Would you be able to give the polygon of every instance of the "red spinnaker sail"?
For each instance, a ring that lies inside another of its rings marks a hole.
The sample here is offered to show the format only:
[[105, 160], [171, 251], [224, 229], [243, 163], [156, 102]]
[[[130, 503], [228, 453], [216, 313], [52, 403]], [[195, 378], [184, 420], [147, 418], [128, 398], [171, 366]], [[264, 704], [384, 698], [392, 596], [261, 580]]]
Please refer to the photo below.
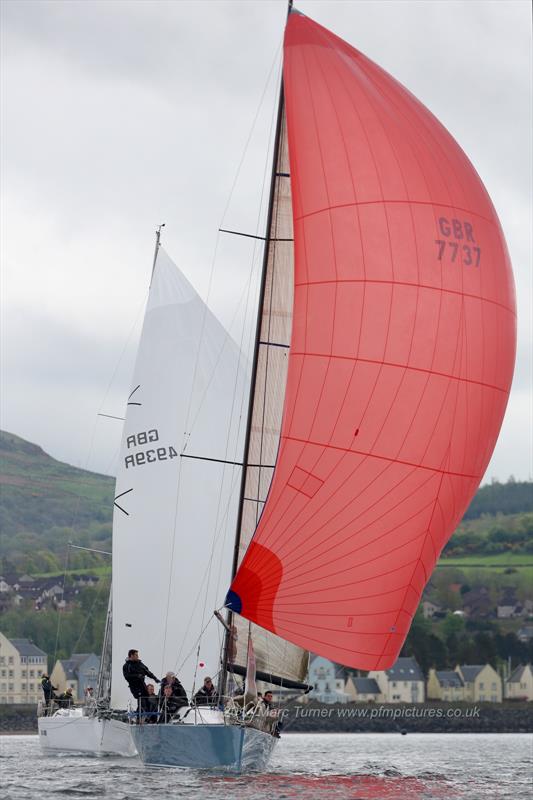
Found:
[[515, 305], [512, 272], [500, 224], [487, 192], [463, 151], [431, 113], [391, 76], [336, 36], [299, 13], [291, 13], [286, 30], [284, 84], [288, 125], [295, 240], [295, 303], [288, 378], [279, 454], [268, 499], [253, 539], [230, 589], [229, 606], [250, 620], [292, 642], [346, 665], [366, 669], [385, 669], [397, 660], [423, 589], [444, 546], [460, 520], [485, 471], [498, 436], [509, 393], [515, 358]]

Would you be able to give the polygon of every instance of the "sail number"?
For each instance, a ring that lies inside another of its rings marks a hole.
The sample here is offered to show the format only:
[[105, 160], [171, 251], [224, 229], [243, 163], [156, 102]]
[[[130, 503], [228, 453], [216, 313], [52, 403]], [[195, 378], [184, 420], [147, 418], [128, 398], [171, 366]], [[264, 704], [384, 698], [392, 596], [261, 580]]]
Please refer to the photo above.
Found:
[[[130, 454], [125, 457], [125, 467], [127, 468], [176, 458], [178, 454], [175, 448], [171, 446], [155, 446], [145, 450]], [[159, 442], [159, 434], [157, 428], [127, 436], [126, 442], [128, 449], [152, 443]]]
[[481, 256], [481, 248], [476, 244], [473, 227], [471, 223], [453, 218], [450, 220], [445, 217], [439, 217], [438, 224], [440, 233], [443, 238], [434, 240], [438, 248], [437, 253], [438, 261], [449, 260], [453, 263], [457, 260], [458, 255], [463, 265], [479, 267]]

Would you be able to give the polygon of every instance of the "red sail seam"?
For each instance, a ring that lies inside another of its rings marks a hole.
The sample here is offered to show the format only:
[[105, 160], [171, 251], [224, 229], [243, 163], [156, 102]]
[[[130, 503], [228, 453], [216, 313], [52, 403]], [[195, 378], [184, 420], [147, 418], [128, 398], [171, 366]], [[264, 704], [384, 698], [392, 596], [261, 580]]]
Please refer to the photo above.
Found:
[[[411, 564], [416, 564], [420, 558], [418, 557], [384, 572], [380, 573], [355, 581], [349, 582], [335, 586], [335, 590], [343, 588], [353, 588], [358, 585], [364, 584], [371, 581], [375, 582], [376, 578], [380, 578], [397, 573], [408, 568]], [[280, 606], [284, 606], [285, 598], [292, 598], [302, 596], [309, 596], [308, 590], [301, 592], [291, 592], [286, 594], [283, 589], [276, 593], [280, 602]], [[319, 594], [325, 592], [331, 593], [331, 587], [327, 587], [322, 589], [316, 589], [314, 594]], [[338, 602], [338, 600], [330, 601], [324, 600], [320, 602]], [[410, 587], [408, 583], [406, 588]]]
[[[388, 463], [383, 470], [352, 499], [348, 502], [322, 525], [309, 534], [308, 544], [327, 525], [329, 525], [358, 499], [372, 484], [381, 479], [384, 474], [391, 468], [392, 464]], [[321, 505], [313, 509], [308, 518], [302, 521], [301, 525], [295, 532], [299, 532], [314, 516], [318, 515], [324, 506], [347, 482], [351, 482], [355, 473], [359, 469], [363, 460], [342, 483], [335, 491], [322, 501]], [[343, 526], [335, 531], [334, 535], [339, 533], [382, 502], [385, 497], [390, 493], [390, 489], [388, 489], [372, 503], [364, 508], [359, 513]], [[405, 501], [404, 495], [400, 500], [380, 515], [372, 520], [373, 524], [392, 512]], [[430, 474], [413, 490], [413, 494], [421, 490], [426, 484], [435, 479], [435, 474]], [[278, 535], [276, 541], [290, 529], [296, 518], [300, 515], [297, 510], [296, 515]], [[393, 487], [396, 489], [417, 471], [414, 467]], [[323, 544], [324, 540], [322, 539], [311, 547], [307, 546], [305, 554], [299, 558], [303, 558]], [[366, 526], [352, 533], [338, 544], [343, 544], [348, 539], [366, 529]], [[290, 557], [296, 548], [283, 554], [285, 558]], [[296, 567], [299, 559], [294, 559], [289, 566]], [[291, 569], [284, 569], [284, 577], [292, 573]], [[314, 559], [306, 559], [306, 563], [311, 563]], [[400, 523], [403, 524], [412, 518], [408, 518]], [[413, 517], [421, 513], [421, 508]]]
[[335, 209], [356, 206], [392, 204], [403, 205], [413, 205], [430, 206], [449, 209], [476, 217], [500, 229], [498, 223], [493, 219], [472, 210], [455, 205], [443, 203], [431, 200], [427, 201], [407, 200], [380, 199], [382, 200], [361, 201], [350, 203], [342, 203], [308, 212], [294, 217], [295, 222]]
[[[434, 564], [437, 559], [436, 547], [430, 531], [432, 518], [438, 503], [443, 480], [445, 473], [443, 472], [441, 476], [438, 490], [436, 494], [434, 505], [427, 531], [428, 536], [430, 537], [435, 555]], [[416, 565], [415, 566], [410, 580], [410, 584], [417, 597], [420, 597], [422, 590], [418, 590], [412, 585], [412, 581], [415, 575], [419, 562], [424, 572], [424, 587], [427, 583], [428, 579], [428, 574], [422, 559], [423, 547]], [[406, 610], [405, 605], [407, 598], [407, 589], [399, 607], [398, 614], [396, 618], [395, 625], [396, 626], [401, 612]], [[449, 462], [450, 456], [450, 445], [444, 460]], [[385, 642], [382, 655], [385, 651], [390, 641], [390, 635], [386, 642]], [[457, 410], [458, 394], [458, 386], [456, 391], [455, 406]], [[462, 348], [461, 350], [461, 358], [462, 356]]]
[[[325, 574], [314, 574], [316, 570], [312, 568], [303, 573], [298, 573], [294, 575], [295, 570], [287, 571], [284, 570], [284, 587], [290, 588], [294, 586], [300, 587], [310, 583], [315, 583], [333, 576], [337, 576], [349, 571], [353, 571], [369, 564], [379, 562], [385, 557], [398, 550], [400, 550], [424, 536], [426, 532], [422, 532], [410, 539], [402, 541], [400, 545], [385, 551], [380, 555], [357, 563], [357, 564]], [[321, 562], [320, 568], [339, 562], [344, 562], [347, 557], [375, 544], [375, 542], [379, 541], [394, 533], [395, 528], [391, 528], [383, 534], [370, 541], [365, 544], [348, 551], [344, 554], [325, 562]], [[421, 514], [429, 508], [431, 503], [428, 504], [407, 520], [403, 521], [398, 524], [402, 525]], [[313, 575], [313, 577], [303, 581], [297, 580], [302, 574]], [[319, 543], [324, 544], [336, 534], [332, 534]], [[292, 573], [294, 576], [292, 580], [286, 580], [286, 575]], [[310, 560], [312, 561], [322, 557], [322, 553]], [[335, 542], [336, 546], [341, 543]]]
[[[393, 594], [399, 592], [403, 589], [408, 589], [411, 585], [408, 583], [390, 590], [376, 592], [376, 593], [354, 597], [349, 597], [343, 598], [343, 602], [356, 602], [360, 600], [372, 599], [378, 597], [389, 594]], [[315, 604], [322, 606], [328, 604], [338, 604], [340, 601], [336, 598], [332, 600], [325, 600], [321, 599], [317, 601], [309, 601], [307, 605], [311, 606]], [[302, 603], [299, 599], [299, 601], [290, 602], [290, 600], [284, 599], [283, 602], [282, 607], [297, 606], [301, 607]], [[302, 594], [308, 595], [307, 591], [306, 593], [301, 593], [288, 595], [289, 598], [300, 596]], [[358, 583], [363, 583], [368, 581], [361, 581]], [[350, 587], [353, 588], [353, 583]], [[405, 613], [410, 613], [406, 611]], [[409, 566], [410, 564], [405, 565]]]
[[324, 447], [329, 447], [333, 449], [348, 453], [354, 453], [360, 455], [387, 461], [393, 463], [397, 463], [434, 472], [434, 473], [450, 475], [458, 477], [480, 480], [483, 475], [462, 473], [457, 472], [410, 462], [403, 460], [391, 458], [384, 456], [353, 449], [340, 447], [335, 445], [307, 440], [292, 436], [286, 435], [281, 437], [292, 441]]
[[[325, 505], [330, 500], [349, 482], [353, 481], [357, 473], [366, 464], [366, 457], [363, 457], [357, 465], [336, 488], [334, 492], [325, 497], [320, 504], [315, 507], [309, 512], [309, 516], [304, 519], [297, 531], [309, 523], [311, 519], [319, 513]], [[365, 492], [378, 481], [382, 480], [384, 475], [396, 464], [392, 461], [385, 464], [382, 470], [353, 497], [338, 510], [328, 521], [329, 524], [338, 516], [342, 514], [345, 510]], [[294, 516], [288, 521], [283, 529], [279, 531], [274, 543], [283, 537], [298, 517], [302, 516], [300, 509], [296, 509]], [[389, 493], [391, 489], [387, 489], [384, 494], [380, 495], [374, 502], [364, 508], [351, 522], [355, 522], [361, 515], [365, 514], [381, 502]], [[396, 489], [416, 473], [416, 467], [412, 467], [395, 486]], [[413, 491], [417, 492], [421, 489], [430, 481], [434, 479], [434, 474], [429, 474]], [[338, 465], [334, 465], [325, 479], [326, 482], [336, 469]], [[323, 525], [310, 534], [310, 538], [314, 537], [323, 528]], [[274, 527], [268, 540], [270, 542], [277, 527]], [[340, 463], [349, 455], [347, 453], [342, 456]], [[306, 551], [308, 553], [319, 545], [316, 545]], [[403, 499], [393, 506], [391, 510], [401, 503]], [[270, 515], [265, 519], [268, 521]]]
[[306, 634], [305, 637], [301, 636], [295, 635], [293, 630], [281, 627], [277, 629], [277, 634], [281, 636], [286, 632], [296, 644], [301, 644], [301, 646], [308, 647], [308, 643], [314, 643], [320, 645], [324, 645], [332, 651], [336, 652], [341, 651], [346, 653], [353, 657], [358, 655], [371, 657], [379, 660], [384, 656], [378, 652], [371, 652], [360, 650], [351, 649], [337, 644], [334, 647], [330, 641], [324, 641]]
[[292, 351], [290, 356], [326, 358], [359, 362], [380, 365], [422, 373], [445, 378], [463, 383], [477, 385], [486, 388], [495, 390], [508, 395], [510, 390], [495, 385], [472, 379], [459, 377], [451, 374], [409, 365], [364, 358], [357, 356], [346, 356], [329, 353], [320, 353]]
[[377, 285], [384, 284], [390, 284], [408, 287], [425, 289], [472, 299], [498, 306], [509, 313], [516, 318], [516, 311], [508, 307], [504, 304], [490, 298], [462, 291], [455, 290], [438, 286], [434, 286], [426, 284], [415, 284], [411, 282], [399, 281], [392, 281], [384, 279], [376, 279], [362, 278], [358, 279], [342, 278], [335, 281], [330, 279], [326, 279], [318, 281], [311, 281], [295, 283], [295, 287], [326, 285], [333, 283], [373, 284]]
[[[311, 107], [315, 124], [315, 129], [318, 148], [319, 153], [325, 190], [329, 205], [330, 201], [329, 190], [320, 138], [318, 132], [317, 115], [310, 84], [309, 73], [306, 62], [306, 51], [304, 50], [302, 54], [302, 59], [305, 66], [305, 75], [309, 96], [311, 99]], [[316, 422], [318, 411], [327, 381], [331, 361], [330, 359], [325, 373], [322, 379], [322, 385], [316, 401], [315, 410], [311, 424], [309, 429], [310, 435]], [[336, 279], [338, 278], [337, 262], [331, 217], [331, 213], [329, 211], [329, 228], [331, 240], [331, 250]], [[334, 321], [337, 302], [337, 293], [335, 292], [331, 319]], [[333, 344], [334, 330], [334, 324], [331, 327], [331, 348]]]
[[[351, 182], [354, 198], [356, 198], [354, 177], [351, 172], [348, 155], [348, 150], [344, 135], [332, 96], [330, 87], [322, 69], [321, 69], [315, 54], [315, 64], [318, 64], [318, 71], [321, 72], [325, 89], [329, 95], [331, 105], [335, 111], [337, 122], [337, 129], [343, 143], [345, 155]], [[370, 154], [374, 163], [375, 174], [383, 197], [383, 189], [379, 172], [375, 156], [365, 127], [362, 123], [358, 110], [355, 108], [349, 93], [347, 93], [349, 101], [358, 117], [367, 142]], [[391, 320], [392, 316], [392, 303], [394, 292], [394, 284], [392, 290], [392, 296], [389, 301], [386, 335], [383, 345], [383, 356], [389, 344]], [[394, 277], [394, 260], [393, 256], [388, 214], [386, 208], [384, 208], [387, 231], [387, 239], [389, 259], [393, 275]], [[401, 389], [403, 382], [403, 377], [398, 385], [394, 396], [390, 402], [389, 411], [393, 406], [396, 398]], [[371, 393], [369, 393], [368, 401], [361, 418], [361, 424], [363, 424], [371, 401]], [[315, 409], [313, 422], [310, 429], [310, 437], [319, 411], [320, 397]], [[376, 433], [375, 442], [379, 438], [386, 423], [388, 418], [388, 413], [384, 419], [381, 428]], [[376, 386], [381, 376], [383, 368], [381, 365], [374, 381], [374, 386]], [[333, 430], [337, 426], [343, 407], [342, 405], [338, 410], [337, 418], [333, 426]], [[326, 174], [323, 168], [324, 178], [324, 183], [329, 202], [329, 197]], [[315, 123], [317, 134], [317, 141], [320, 149], [322, 162], [323, 164], [322, 152], [320, 146], [320, 138], [318, 132], [318, 127]], [[337, 272], [336, 264], [335, 245], [332, 237], [334, 264]], [[321, 397], [326, 381], [330, 361], [326, 373], [323, 378], [323, 384], [321, 392]], [[409, 351], [411, 352], [414, 334], [414, 326], [413, 326]], [[345, 397], [346, 399], [351, 383], [351, 379], [346, 388]], [[403, 173], [400, 168], [405, 189], [407, 190]], [[415, 312], [415, 316], [418, 309], [418, 296]], [[313, 113], [316, 121], [316, 115], [313, 103]], [[417, 271], [419, 275], [419, 264], [417, 258]], [[335, 291], [335, 305], [337, 301], [337, 291]], [[361, 246], [364, 255], [364, 247], [362, 239]], [[332, 325], [332, 338], [334, 335], [334, 325]], [[358, 353], [360, 346], [360, 335], [358, 341]], [[335, 317], [335, 306], [333, 312], [333, 322]], [[320, 456], [318, 456], [314, 466], [318, 463]], [[351, 377], [352, 379], [355, 368], [355, 363]], [[407, 431], [402, 447], [408, 434]], [[331, 226], [331, 216], [330, 218], [330, 228]]]
[[[326, 539], [322, 539], [316, 544], [311, 547], [306, 547], [306, 556], [327, 542], [331, 538], [338, 535], [342, 531], [349, 527], [361, 517], [365, 515], [373, 508], [380, 503], [390, 490], [369, 506], [362, 510], [359, 515], [352, 519], [344, 525], [331, 533]], [[387, 531], [379, 537], [375, 538], [372, 543], [387, 535], [398, 527], [398, 525], [403, 525], [420, 515], [424, 511], [429, 507], [430, 503], [419, 509], [409, 517], [400, 521], [395, 527]], [[324, 527], [331, 524], [335, 518], [352, 504], [348, 503], [332, 517], [328, 519], [325, 523], [310, 534], [308, 542], [322, 531]], [[390, 514], [399, 506], [403, 504], [405, 500], [405, 495], [400, 500], [380, 515], [372, 519], [372, 524], [374, 524], [386, 516]], [[342, 545], [351, 538], [366, 530], [368, 525], [365, 526], [355, 531], [351, 531], [349, 535], [336, 543]], [[299, 559], [295, 558], [289, 566], [293, 569], [284, 569], [284, 579], [297, 569]], [[431, 474], [415, 491], [418, 491], [435, 478], [435, 474]], [[293, 548], [293, 550], [284, 552], [284, 558], [288, 559], [297, 548]], [[306, 558], [305, 565], [310, 565], [318, 556], [314, 556], [312, 559]], [[309, 522], [308, 518], [294, 533], [296, 533]], [[323, 565], [334, 563], [336, 559], [331, 560], [333, 561], [323, 562]], [[284, 534], [291, 525], [288, 525], [280, 534]], [[359, 548], [355, 548], [349, 553], [357, 552]], [[401, 484], [405, 479], [402, 479], [395, 488]], [[414, 469], [407, 477], [413, 475]], [[320, 509], [317, 509], [315, 512], [316, 515]], [[319, 558], [324, 554], [320, 553]]]

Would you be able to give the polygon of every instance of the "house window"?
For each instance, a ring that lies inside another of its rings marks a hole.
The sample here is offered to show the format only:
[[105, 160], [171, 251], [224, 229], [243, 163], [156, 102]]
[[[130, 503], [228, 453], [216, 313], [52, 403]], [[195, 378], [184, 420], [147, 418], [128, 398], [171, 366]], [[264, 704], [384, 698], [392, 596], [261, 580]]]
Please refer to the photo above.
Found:
[[6, 693], [7, 689], [6, 683], [2, 683], [1, 686], [1, 691]]
[[5, 656], [0, 656], [0, 664], [5, 664]]
[[484, 689], [484, 684], [485, 683], [481, 682], [479, 684], [479, 689]]
[[491, 687], [494, 691], [496, 688], [496, 684], [494, 681], [491, 685]]
[[29, 686], [31, 692], [35, 691], [34, 690], [34, 684], [32, 683], [30, 683]]
[[491, 695], [491, 701], [493, 702], [497, 702], [497, 696], [495, 695]]
[[396, 688], [397, 684], [396, 682], [392, 682], [392, 687], [395, 688]]
[[14, 685], [13, 683], [9, 683], [8, 686], [8, 691], [14, 691]]
[[13, 656], [9, 656], [8, 661], [9, 664], [12, 665], [14, 664], [14, 658]]
[[35, 672], [34, 670], [30, 670], [29, 674], [30, 678], [34, 678], [35, 676]]
[[9, 678], [13, 678], [14, 676], [14, 670], [9, 670], [8, 672], [8, 676]]
[[1, 677], [6, 677], [6, 670], [4, 669], [2, 670], [1, 671]]
[[21, 691], [25, 692], [26, 690], [26, 685], [27, 684], [23, 683], [21, 685]]
[[481, 702], [484, 702], [485, 700], [485, 696], [484, 694], [480, 694], [480, 698], [479, 698]]

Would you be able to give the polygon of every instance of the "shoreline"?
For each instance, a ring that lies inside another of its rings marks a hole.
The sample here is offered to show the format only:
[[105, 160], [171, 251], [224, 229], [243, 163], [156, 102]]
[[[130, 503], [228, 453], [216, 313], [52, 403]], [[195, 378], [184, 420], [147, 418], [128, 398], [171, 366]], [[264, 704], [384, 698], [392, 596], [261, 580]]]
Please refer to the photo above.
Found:
[[[419, 704], [390, 704], [360, 703], [326, 705], [317, 703], [297, 704], [279, 708], [283, 735], [290, 733], [464, 733], [529, 733], [533, 728], [533, 703], [508, 701], [500, 704], [486, 703], [445, 703], [434, 700]], [[0, 710], [0, 735], [37, 734], [36, 706], [1, 705]]]

